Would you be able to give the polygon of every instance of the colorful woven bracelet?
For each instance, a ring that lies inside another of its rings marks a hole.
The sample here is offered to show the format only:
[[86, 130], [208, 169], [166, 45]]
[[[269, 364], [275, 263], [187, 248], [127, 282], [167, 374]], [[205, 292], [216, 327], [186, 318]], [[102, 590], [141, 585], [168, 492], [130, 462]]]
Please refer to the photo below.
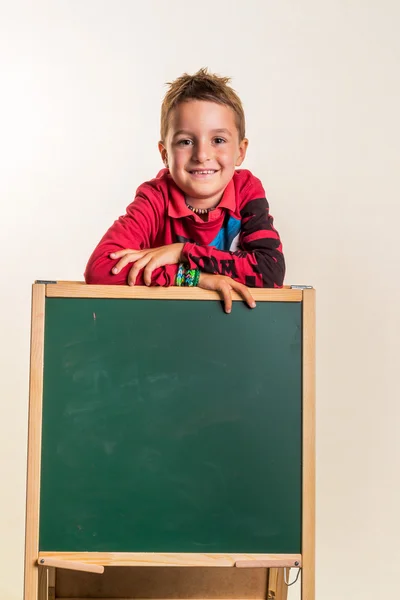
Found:
[[196, 286], [200, 285], [199, 284], [200, 276], [200, 269], [196, 269], [196, 272], [193, 285]]
[[200, 273], [199, 269], [187, 269], [184, 276], [185, 282], [185, 286], [190, 286], [188, 287], [197, 286], [199, 281]]
[[176, 277], [176, 286], [181, 286], [185, 285], [185, 275], [186, 271], [183, 263], [180, 263]]

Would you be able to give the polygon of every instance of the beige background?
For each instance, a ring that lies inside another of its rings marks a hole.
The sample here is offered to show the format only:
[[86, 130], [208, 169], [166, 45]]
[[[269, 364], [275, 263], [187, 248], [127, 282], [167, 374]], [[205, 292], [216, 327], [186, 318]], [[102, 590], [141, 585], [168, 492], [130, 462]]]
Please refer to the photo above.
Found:
[[246, 107], [250, 148], [245, 165], [262, 179], [283, 241], [288, 265], [287, 283], [313, 284], [318, 290], [317, 598], [323, 600], [373, 600], [400, 597], [399, 380], [400, 290], [399, 257], [400, 6], [397, 0], [267, 0], [159, 1], [37, 0], [33, 2], [0, 2], [0, 145], [1, 251], [0, 502], [0, 599], [18, 600], [22, 597], [30, 307], [30, 285], [36, 278], [81, 279], [88, 255], [112, 220], [124, 211], [139, 183], [154, 176], [161, 164], [157, 152], [159, 108], [164, 82], [203, 66], [230, 76]]

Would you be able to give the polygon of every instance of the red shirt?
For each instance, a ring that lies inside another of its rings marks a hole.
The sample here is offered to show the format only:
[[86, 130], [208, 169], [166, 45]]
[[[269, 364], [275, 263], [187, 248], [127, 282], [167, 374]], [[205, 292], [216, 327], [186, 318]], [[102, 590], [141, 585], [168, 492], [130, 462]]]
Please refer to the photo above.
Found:
[[[126, 284], [131, 264], [115, 275], [111, 272], [118, 260], [109, 258], [110, 253], [122, 249], [130, 248], [134, 250], [157, 247], [178, 242], [184, 243], [183, 255], [190, 268], [197, 268], [204, 272], [226, 275], [250, 287], [281, 287], [283, 283], [285, 266], [279, 234], [273, 227], [273, 221], [261, 182], [247, 170], [237, 170], [225, 190], [218, 207], [208, 214], [209, 218], [206, 223], [187, 207], [183, 193], [176, 185], [167, 170], [162, 170], [156, 178], [141, 185], [137, 190], [135, 199], [127, 208], [126, 214], [115, 221], [100, 241], [90, 258], [85, 271], [85, 282], [95, 284]], [[174, 286], [178, 265], [167, 265], [153, 271], [152, 285]], [[142, 270], [136, 281], [136, 285], [143, 285]]]

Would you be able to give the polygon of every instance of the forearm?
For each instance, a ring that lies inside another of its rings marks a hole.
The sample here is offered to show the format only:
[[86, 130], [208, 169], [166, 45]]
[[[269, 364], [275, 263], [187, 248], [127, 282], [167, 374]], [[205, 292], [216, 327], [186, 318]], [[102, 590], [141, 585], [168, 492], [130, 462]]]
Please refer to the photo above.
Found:
[[[113, 254], [125, 249], [113, 242], [102, 240], [93, 253], [88, 262], [85, 272], [85, 279], [88, 284], [109, 285], [121, 285], [132, 284], [132, 275], [129, 282], [129, 275], [132, 269], [132, 261], [124, 265], [120, 259], [121, 253], [116, 256]], [[170, 286], [175, 285], [176, 277], [178, 268], [178, 264], [167, 264], [154, 267], [151, 273], [150, 285], [157, 286]], [[138, 266], [134, 283], [137, 285], [145, 285], [144, 276], [145, 269]], [[117, 269], [114, 268], [118, 265]]]
[[[87, 284], [108, 285], [127, 285], [129, 273], [132, 266], [130, 263], [117, 273], [113, 273], [113, 269], [117, 263], [119, 259], [111, 259], [109, 255], [119, 249], [114, 247], [98, 253], [95, 251], [89, 261], [85, 271], [85, 280]], [[162, 286], [166, 287], [175, 285], [178, 265], [167, 265], [154, 269], [151, 275], [151, 286]], [[145, 285], [143, 278], [144, 269], [141, 269], [138, 273], [136, 280], [135, 285]]]
[[184, 258], [191, 268], [197, 268], [204, 272], [229, 276], [240, 283], [250, 287], [282, 287], [285, 273], [285, 263], [279, 239], [275, 248], [271, 247], [266, 249], [260, 248], [251, 252], [243, 250], [239, 250], [235, 252], [222, 251], [210, 246], [200, 246], [188, 243], [184, 245], [183, 254]]

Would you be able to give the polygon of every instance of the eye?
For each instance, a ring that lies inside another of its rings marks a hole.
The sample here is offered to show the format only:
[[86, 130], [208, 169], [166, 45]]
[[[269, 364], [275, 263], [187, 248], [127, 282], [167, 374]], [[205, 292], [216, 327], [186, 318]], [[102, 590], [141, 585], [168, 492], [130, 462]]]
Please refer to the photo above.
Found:
[[192, 144], [193, 144], [192, 140], [188, 139], [180, 139], [182, 140], [178, 140], [177, 143], [178, 146], [188, 146]]
[[219, 137], [215, 138], [214, 139], [214, 143], [216, 143], [218, 145], [225, 143], [227, 141], [223, 138]]

